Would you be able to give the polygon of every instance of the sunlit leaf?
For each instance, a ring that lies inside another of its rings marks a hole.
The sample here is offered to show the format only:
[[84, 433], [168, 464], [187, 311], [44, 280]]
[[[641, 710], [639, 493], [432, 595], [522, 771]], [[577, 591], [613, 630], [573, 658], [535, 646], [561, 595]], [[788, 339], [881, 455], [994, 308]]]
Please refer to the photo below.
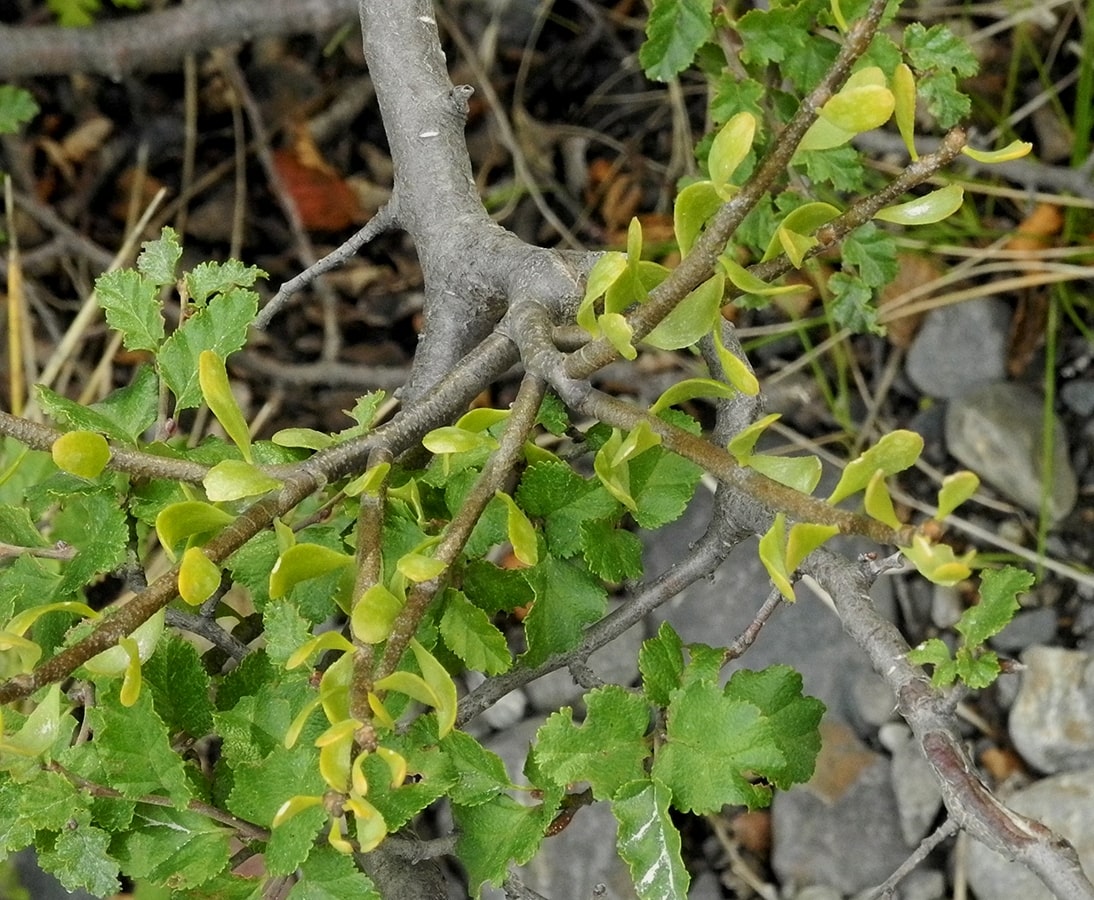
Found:
[[918, 159], [914, 141], [916, 101], [916, 86], [914, 73], [906, 63], [899, 63], [894, 72], [892, 87], [895, 101], [894, 114], [899, 132], [912, 160]]
[[725, 347], [722, 337], [722, 329], [716, 326], [713, 333], [716, 352], [724, 374], [730, 384], [747, 396], [756, 396], [759, 391], [759, 384], [755, 375], [744, 361]]
[[[144, 661], [151, 657], [163, 633], [165, 620], [165, 609], [160, 609], [134, 631], [130, 636], [136, 646], [138, 660]], [[94, 674], [111, 676], [123, 674], [130, 664], [130, 656], [122, 646], [113, 646], [84, 663], [84, 667]]]
[[811, 493], [819, 482], [822, 471], [822, 465], [818, 457], [790, 457], [759, 454], [749, 456], [741, 462], [773, 480], [806, 494]]
[[942, 520], [968, 499], [973, 496], [979, 487], [980, 481], [977, 475], [969, 471], [961, 471], [950, 475], [944, 478], [939, 492], [937, 502], [938, 510], [935, 516], [936, 520]]
[[179, 596], [190, 605], [198, 606], [203, 603], [219, 588], [221, 581], [221, 573], [219, 567], [207, 557], [203, 550], [197, 547], [191, 547], [185, 551], [180, 566], [178, 581]]
[[708, 166], [712, 181], [716, 187], [730, 184], [732, 176], [751, 150], [755, 136], [757, 123], [755, 117], [746, 110], [734, 115], [719, 131], [712, 143], [708, 157]]
[[625, 254], [617, 252], [606, 252], [599, 257], [587, 277], [585, 294], [576, 316], [577, 324], [594, 336], [599, 336], [599, 330], [596, 324], [595, 301], [605, 293], [627, 270], [627, 258]]
[[843, 90], [830, 98], [820, 110], [819, 116], [842, 130], [856, 134], [874, 129], [884, 124], [893, 114], [895, 102], [893, 94], [888, 88], [881, 85], [864, 85], [857, 87]]
[[444, 571], [447, 565], [444, 561], [419, 553], [409, 553], [399, 558], [396, 564], [397, 571], [410, 581], [416, 583], [427, 581], [437, 577]]
[[931, 582], [946, 586], [952, 586], [970, 577], [971, 573], [970, 564], [976, 553], [972, 550], [958, 558], [950, 546], [943, 544], [931, 544], [923, 534], [915, 534], [912, 546], [899, 548], [904, 556], [912, 562], [920, 573]]
[[441, 454], [468, 452], [484, 448], [491, 450], [497, 449], [498, 444], [496, 439], [487, 433], [480, 431], [471, 431], [454, 426], [444, 426], [427, 433], [422, 440], [423, 446], [432, 453]]
[[290, 547], [279, 556], [270, 573], [269, 580], [269, 594], [272, 600], [286, 595], [297, 583], [318, 577], [334, 570], [352, 565], [353, 557], [347, 553], [339, 551], [314, 543], [299, 543]]
[[270, 438], [275, 445], [291, 448], [299, 448], [315, 450], [322, 450], [332, 445], [335, 441], [334, 436], [309, 428], [286, 428], [278, 431]]
[[357, 639], [366, 643], [377, 643], [384, 640], [389, 636], [394, 621], [405, 603], [383, 584], [375, 584], [368, 588], [355, 604], [351, 613], [351, 629]]
[[867, 514], [894, 529], [899, 529], [902, 524], [896, 515], [884, 474], [879, 470], [874, 473], [867, 485], [864, 496], [864, 508]]
[[740, 462], [744, 463], [751, 454], [756, 443], [764, 431], [774, 422], [780, 418], [782, 414], [774, 413], [766, 416], [750, 425], [736, 434], [728, 443], [727, 450]]
[[786, 600], [793, 602], [795, 598], [790, 580], [791, 571], [788, 567], [785, 553], [786, 543], [785, 514], [778, 513], [772, 526], [759, 540], [758, 555], [774, 585]]
[[305, 810], [322, 804], [323, 800], [322, 796], [310, 796], [296, 795], [285, 801], [277, 811], [272, 820], [271, 827], [276, 828], [283, 824], [297, 814]]
[[1032, 143], [1016, 140], [1005, 147], [994, 151], [983, 151], [968, 147], [962, 148], [962, 153], [975, 161], [989, 164], [1009, 161], [1021, 158], [1029, 154], [1032, 150]]
[[62, 435], [52, 444], [51, 453], [54, 463], [61, 469], [74, 475], [88, 479], [94, 479], [103, 471], [110, 459], [111, 451], [105, 438], [98, 433], [86, 431], [73, 431]]
[[508, 419], [511, 414], [509, 410], [489, 407], [481, 407], [469, 411], [459, 418], [455, 424], [460, 429], [472, 432], [480, 432]]
[[309, 659], [312, 655], [329, 650], [337, 650], [350, 655], [354, 649], [353, 644], [337, 631], [326, 631], [306, 642], [293, 653], [285, 663], [285, 669], [295, 669]]
[[156, 516], [155, 525], [160, 543], [168, 554], [172, 554], [179, 542], [194, 535], [212, 534], [220, 530], [233, 521], [235, 517], [213, 505], [200, 501], [184, 501], [167, 506]]
[[253, 462], [250, 433], [246, 420], [232, 392], [224, 361], [218, 354], [210, 350], [203, 350], [199, 355], [198, 376], [202, 394], [207, 404], [230, 438], [234, 442], [248, 462]]
[[518, 560], [528, 566], [535, 566], [538, 561], [538, 547], [536, 531], [528, 517], [509, 495], [499, 490], [494, 493], [507, 507], [507, 535], [514, 552]]
[[726, 399], [737, 395], [738, 391], [732, 385], [706, 378], [691, 378], [676, 383], [666, 390], [650, 408], [650, 412], [655, 415], [662, 410], [675, 405], [679, 405], [698, 397], [714, 399]]
[[281, 482], [267, 475], [251, 463], [242, 460], [226, 459], [212, 467], [201, 481], [209, 499], [214, 502], [232, 501], [252, 496], [263, 494], [281, 487]]
[[369, 468], [361, 475], [349, 482], [342, 491], [349, 496], [368, 495], [377, 493], [389, 474], [391, 467], [391, 463], [385, 461]]
[[790, 529], [787, 541], [786, 558], [786, 566], [789, 571], [794, 571], [808, 555], [821, 546], [829, 539], [839, 533], [839, 527], [832, 525], [823, 525], [812, 523], [796, 523]]
[[723, 300], [725, 277], [719, 272], [705, 281], [683, 298], [669, 314], [643, 339], [644, 343], [665, 350], [679, 349], [690, 346], [709, 332], [720, 315], [720, 310]]
[[441, 739], [454, 728], [457, 709], [457, 690], [451, 674], [445, 668], [429, 651], [416, 640], [412, 639], [410, 645], [422, 674], [423, 678], [437, 699], [435, 706], [438, 717], [438, 732]]
[[597, 321], [600, 329], [604, 336], [624, 359], [632, 360], [636, 358], [637, 352], [632, 343], [633, 335], [633, 330], [623, 315], [615, 312], [601, 314]]
[[805, 284], [772, 285], [758, 278], [726, 254], [722, 254], [718, 261], [727, 274], [730, 282], [743, 293], [760, 296], [774, 296], [809, 290], [809, 286]]
[[889, 476], [908, 468], [916, 462], [923, 450], [923, 438], [914, 432], [906, 430], [896, 430], [885, 435], [874, 445], [846, 466], [837, 485], [827, 501], [834, 504], [866, 488], [877, 469]]
[[912, 226], [930, 224], [943, 220], [957, 211], [963, 203], [963, 188], [956, 184], [944, 187], [925, 195], [898, 205], [887, 207], [877, 212], [874, 218], [895, 224]]
[[686, 256], [691, 250], [704, 226], [724, 203], [712, 181], [700, 181], [687, 186], [678, 192], [674, 205], [674, 233], [682, 256]]
[[783, 219], [769, 243], [762, 260], [767, 261], [786, 251], [788, 243], [793, 253], [800, 255], [795, 265], [800, 265], [800, 259], [817, 241], [811, 237], [812, 232], [838, 216], [840, 211], [833, 205], [821, 202], [810, 202], [794, 210]]

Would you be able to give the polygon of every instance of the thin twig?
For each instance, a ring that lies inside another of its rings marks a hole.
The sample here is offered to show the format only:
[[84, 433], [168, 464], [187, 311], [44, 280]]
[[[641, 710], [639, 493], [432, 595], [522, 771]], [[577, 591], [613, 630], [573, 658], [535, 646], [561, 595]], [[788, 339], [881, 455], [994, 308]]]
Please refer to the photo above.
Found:
[[885, 881], [861, 900], [876, 900], [892, 897], [897, 885], [905, 878], [938, 846], [950, 837], [958, 832], [958, 826], [952, 819], [948, 819], [932, 833], [924, 838], [910, 856]]

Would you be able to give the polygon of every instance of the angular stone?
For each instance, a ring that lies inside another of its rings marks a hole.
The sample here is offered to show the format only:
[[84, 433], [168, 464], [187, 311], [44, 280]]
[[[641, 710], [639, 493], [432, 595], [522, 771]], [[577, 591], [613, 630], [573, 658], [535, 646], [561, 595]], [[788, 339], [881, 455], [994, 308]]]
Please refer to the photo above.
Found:
[[1020, 655], [1025, 668], [1018, 695], [1010, 711], [1009, 730], [1015, 747], [1027, 762], [1044, 772], [1052, 773], [1094, 766], [1094, 656], [1088, 653], [1047, 646], [1033, 646]]
[[[1042, 822], [1072, 843], [1088, 876], [1094, 875], [1094, 768], [1045, 778], [1005, 798], [1006, 805], [1016, 812]], [[1054, 900], [1054, 896], [1035, 875], [1019, 863], [1009, 861], [977, 841], [971, 841], [968, 857], [968, 880], [976, 896], [996, 900]]]
[[924, 393], [937, 398], [953, 398], [985, 384], [1005, 379], [1005, 354], [1011, 311], [1007, 304], [993, 296], [935, 308], [927, 316], [908, 352], [905, 369], [910, 380]]
[[883, 882], [906, 858], [911, 849], [903, 837], [887, 759], [861, 744], [847, 726], [826, 717], [822, 722], [822, 747], [813, 781], [775, 795], [772, 811], [774, 842], [772, 866], [780, 884], [788, 892], [810, 885], [822, 885], [839, 890], [845, 896]]
[[[1028, 387], [1008, 382], [998, 382], [984, 387], [951, 402], [946, 414], [946, 440], [951, 454], [1004, 495], [1030, 511], [1039, 512], [1045, 468], [1042, 452], [1042, 399]], [[1053, 417], [1053, 458], [1048, 513], [1054, 522], [1067, 515], [1075, 505], [1077, 498], [1077, 479], [1070, 462], [1067, 436], [1061, 423]]]

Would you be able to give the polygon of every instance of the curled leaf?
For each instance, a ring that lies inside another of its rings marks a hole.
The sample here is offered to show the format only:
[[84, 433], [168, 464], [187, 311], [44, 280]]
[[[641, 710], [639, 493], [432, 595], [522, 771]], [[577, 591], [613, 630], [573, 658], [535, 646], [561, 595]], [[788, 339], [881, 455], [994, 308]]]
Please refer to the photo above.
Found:
[[950, 475], [944, 478], [938, 496], [937, 506], [938, 510], [934, 518], [940, 521], [946, 517], [955, 509], [975, 494], [979, 487], [980, 481], [979, 477], [970, 471], [961, 471]]
[[198, 376], [202, 394], [209, 407], [228, 435], [240, 450], [247, 462], [253, 462], [250, 433], [246, 420], [232, 392], [224, 361], [219, 355], [210, 350], [202, 350], [198, 362]]
[[978, 162], [991, 164], [1009, 161], [1021, 158], [1029, 154], [1032, 149], [1032, 143], [1016, 140], [1005, 147], [994, 151], [984, 151], [966, 147], [962, 148], [961, 153]]
[[874, 218], [891, 223], [910, 226], [929, 224], [941, 221], [956, 212], [963, 203], [963, 188], [958, 185], [949, 185], [923, 196], [904, 203], [884, 208], [876, 213]]
[[179, 572], [178, 583], [179, 595], [188, 604], [198, 606], [214, 594], [221, 584], [221, 573], [219, 567], [209, 559], [201, 548], [191, 547], [184, 553]]
[[373, 584], [354, 605], [350, 619], [352, 632], [358, 640], [372, 644], [385, 640], [389, 635], [396, 617], [403, 606], [403, 601], [382, 584]]
[[269, 594], [273, 600], [285, 595], [298, 583], [353, 564], [353, 557], [347, 553], [312, 543], [303, 543], [291, 546], [280, 555], [274, 565], [269, 577]]
[[716, 187], [730, 184], [732, 176], [751, 150], [755, 136], [757, 123], [755, 117], [746, 110], [734, 115], [719, 131], [712, 143], [708, 157], [708, 166], [712, 181]]

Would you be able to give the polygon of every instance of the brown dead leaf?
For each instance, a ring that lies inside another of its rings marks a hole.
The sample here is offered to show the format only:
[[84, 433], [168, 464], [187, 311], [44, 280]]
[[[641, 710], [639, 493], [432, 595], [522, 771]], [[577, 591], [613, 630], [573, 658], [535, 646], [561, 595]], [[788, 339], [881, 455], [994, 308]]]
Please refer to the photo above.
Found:
[[1049, 299], [1043, 292], [1031, 293], [1020, 296], [1012, 319], [1008, 341], [1007, 366], [1008, 374], [1013, 378], [1020, 377], [1028, 368], [1033, 361], [1037, 352], [1044, 343], [1048, 318]]
[[1059, 207], [1054, 204], [1040, 203], [1033, 210], [1019, 225], [1014, 236], [1004, 245], [1005, 249], [1015, 251], [1034, 251], [1043, 249], [1052, 243], [1051, 239], [1059, 234], [1064, 224], [1064, 216]]
[[894, 346], [905, 349], [909, 347], [922, 321], [924, 314], [901, 315], [900, 308], [904, 301], [904, 295], [926, 283], [936, 280], [942, 275], [941, 265], [929, 257], [917, 254], [898, 254], [898, 270], [896, 278], [882, 290], [879, 302], [879, 313], [886, 326], [888, 339]]
[[365, 220], [357, 195], [349, 185], [323, 157], [306, 128], [297, 128], [292, 147], [274, 150], [274, 164], [300, 216], [304, 228], [310, 231], [330, 232], [342, 230]]
[[60, 141], [60, 149], [69, 161], [76, 164], [82, 163], [93, 153], [100, 149], [113, 130], [113, 122], [104, 116], [96, 116], [79, 124]]

